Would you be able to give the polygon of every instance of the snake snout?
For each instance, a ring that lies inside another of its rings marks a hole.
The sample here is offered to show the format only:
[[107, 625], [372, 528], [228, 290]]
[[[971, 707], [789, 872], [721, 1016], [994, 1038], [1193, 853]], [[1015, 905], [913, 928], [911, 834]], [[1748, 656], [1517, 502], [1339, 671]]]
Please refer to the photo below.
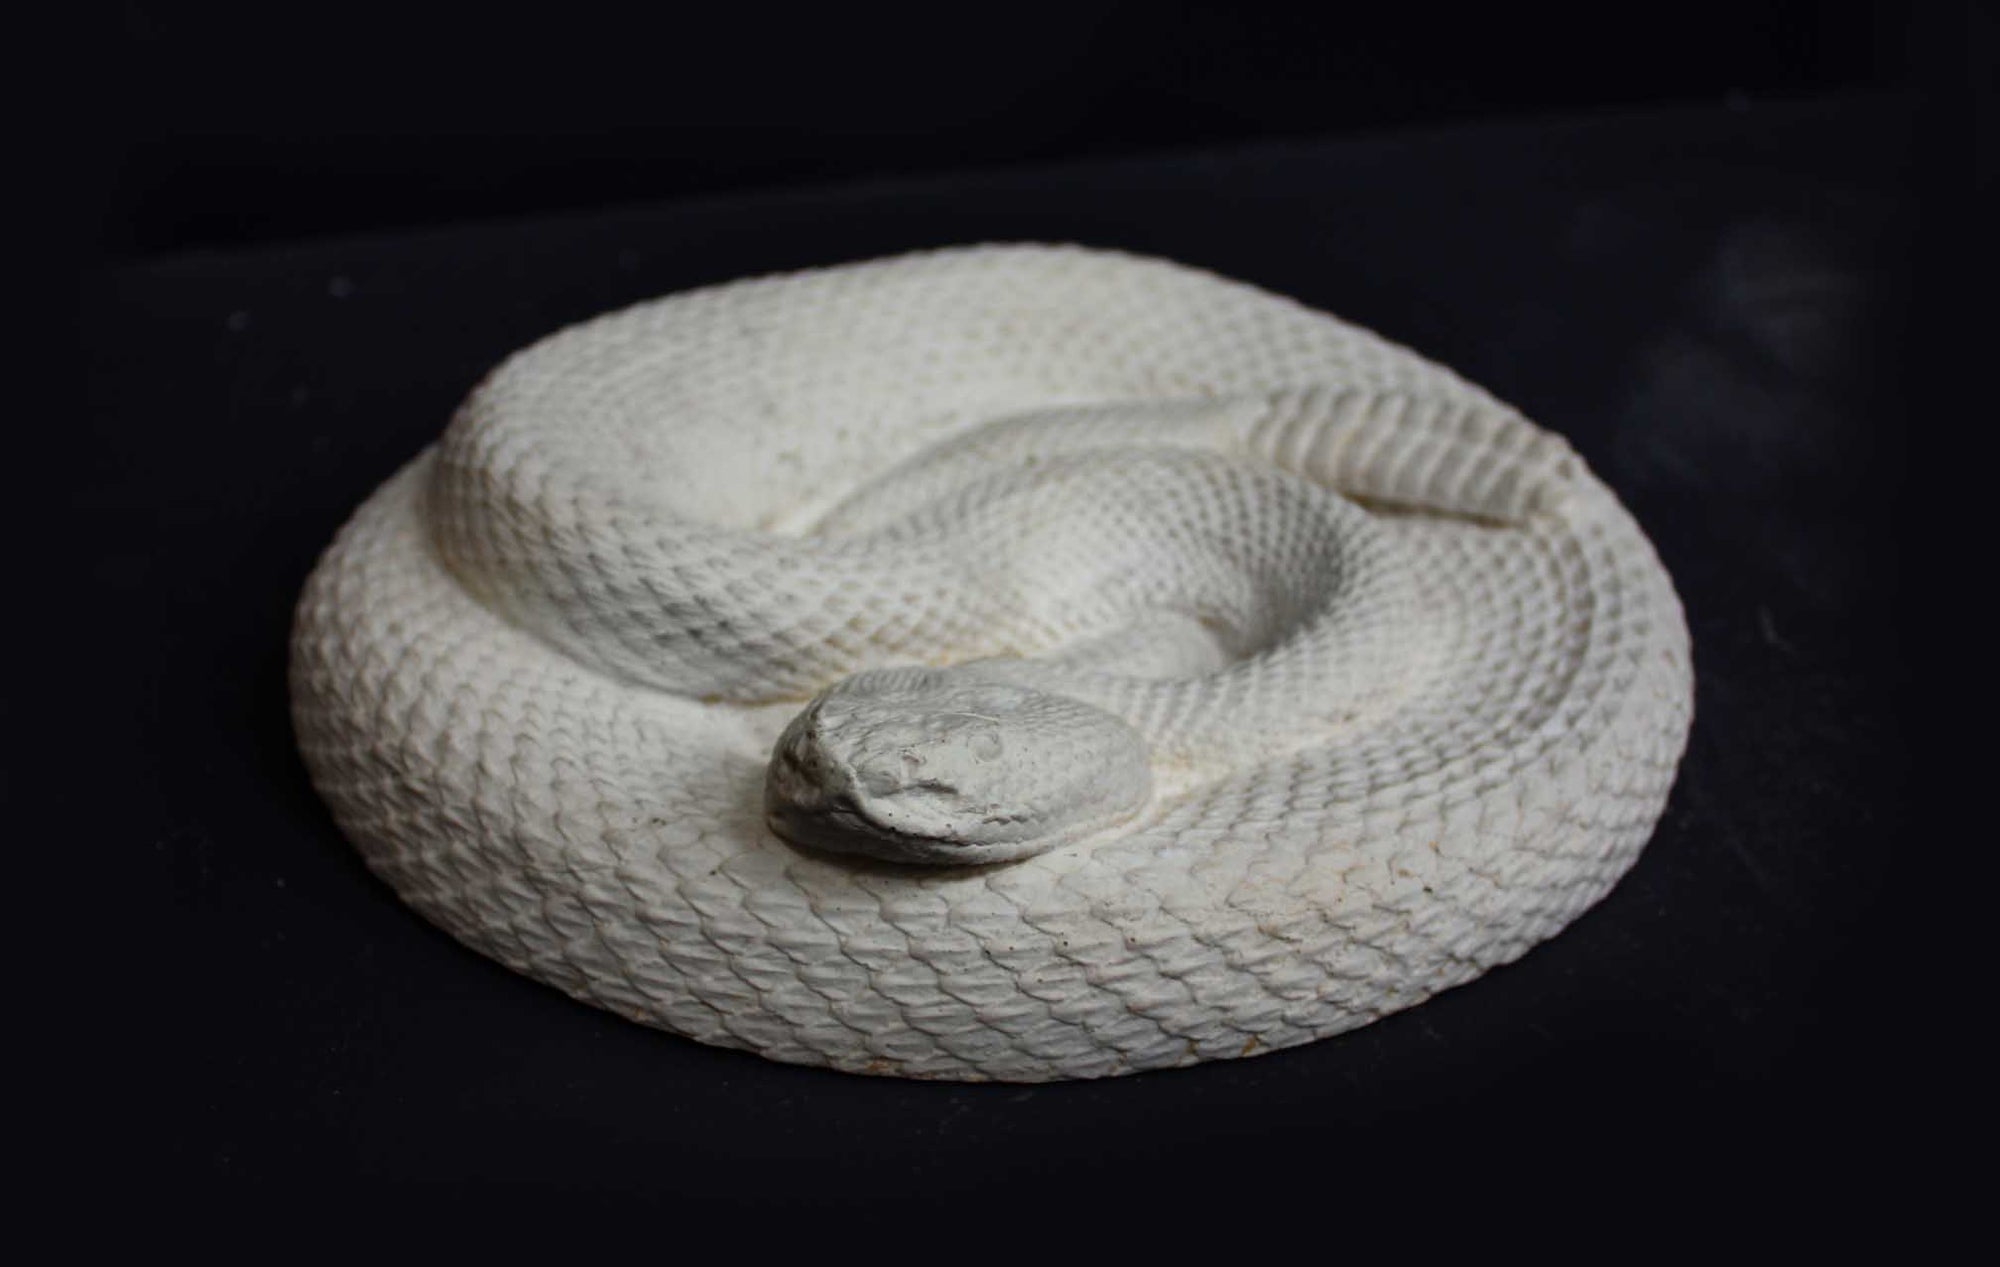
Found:
[[974, 669], [893, 669], [860, 673], [823, 692], [787, 727], [774, 749], [766, 777], [765, 812], [773, 831], [797, 844], [905, 863], [969, 865], [1021, 859], [1124, 820], [1145, 803], [1152, 789], [1145, 741], [1122, 720], [1085, 702], [1027, 687], [982, 679]]

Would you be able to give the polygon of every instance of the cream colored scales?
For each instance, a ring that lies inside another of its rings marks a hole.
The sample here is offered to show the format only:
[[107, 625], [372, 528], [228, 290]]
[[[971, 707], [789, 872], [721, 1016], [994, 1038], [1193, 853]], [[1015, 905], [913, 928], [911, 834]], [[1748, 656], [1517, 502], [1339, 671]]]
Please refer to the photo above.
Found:
[[911, 1077], [1036, 1080], [1116, 1074], [1278, 1049], [1361, 1025], [1522, 954], [1604, 894], [1635, 858], [1658, 818], [1686, 739], [1692, 693], [1686, 629], [1670, 582], [1638, 526], [1563, 442], [1439, 366], [1295, 301], [1161, 260], [1027, 245], [941, 251], [671, 295], [558, 333], [509, 359], [473, 392], [444, 435], [361, 507], [318, 566], [300, 603], [293, 652], [294, 718], [314, 780], [369, 863], [405, 900], [471, 946], [575, 996], [674, 1033], [787, 1061]]

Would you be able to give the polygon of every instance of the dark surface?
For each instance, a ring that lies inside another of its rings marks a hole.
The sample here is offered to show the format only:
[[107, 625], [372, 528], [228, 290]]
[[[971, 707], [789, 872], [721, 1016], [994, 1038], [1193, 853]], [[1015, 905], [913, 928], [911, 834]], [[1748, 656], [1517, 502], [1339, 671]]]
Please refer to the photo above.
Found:
[[[916, 1205], [1027, 1196], [1173, 1221], [1179, 1202], [1228, 1194], [1309, 1205], [1324, 1227], [1369, 1213], [1341, 1203], [1350, 1177], [1407, 1186], [1446, 1214], [1472, 1189], [1511, 1179], [1547, 1189], [1522, 1219], [1552, 1220], [1581, 1187], [1628, 1188], [1653, 1162], [1754, 1178], [1813, 1156], [1835, 1168], [1878, 1103], [1881, 1008], [1893, 989], [1875, 941], [1907, 788], [1897, 590], [1917, 173], [1902, 105], [1867, 101], [1499, 126], [888, 184], [162, 260], [89, 278], [83, 304], [88, 410], [56, 483], [26, 491], [74, 536], [50, 591], [72, 612], [17, 690], [51, 718], [51, 785], [21, 788], [67, 815], [83, 864], [118, 900], [112, 995], [91, 995], [90, 1095], [114, 1110], [97, 1164], [170, 1195], [259, 1180], [308, 1194], [393, 1184], [428, 1201], [461, 1187], [662, 1195], [885, 1215]], [[313, 794], [291, 743], [284, 674], [290, 607], [316, 554], [370, 489], [433, 437], [474, 379], [515, 346], [602, 309], [693, 285], [946, 243], [998, 239], [1070, 240], [1166, 255], [1298, 296], [1442, 360], [1566, 435], [1634, 510], [1678, 582], [1694, 636], [1698, 702], [1692, 742], [1663, 824], [1635, 869], [1601, 905], [1516, 965], [1350, 1036], [1259, 1058], [1091, 1084], [1027, 1087], [906, 1084], [778, 1066], [633, 1026], [507, 972], [431, 929], [367, 874]]]
[[1233, 0], [1023, 0], [947, 14], [934, 5], [616, 5], [569, 0], [557, 11], [469, 16], [463, 6], [351, 0], [336, 6], [276, 5], [245, 0], [123, 0], [102, 7], [63, 113], [90, 118], [102, 136], [86, 179], [104, 182], [97, 234], [108, 250], [142, 253], [526, 213], [1011, 162], [1036, 162], [1474, 118], [1899, 89], [1934, 72], [1922, 47], [1952, 32], [1951, 6], [1879, 0], [1678, 0], [1674, 5], [1256, 5]]

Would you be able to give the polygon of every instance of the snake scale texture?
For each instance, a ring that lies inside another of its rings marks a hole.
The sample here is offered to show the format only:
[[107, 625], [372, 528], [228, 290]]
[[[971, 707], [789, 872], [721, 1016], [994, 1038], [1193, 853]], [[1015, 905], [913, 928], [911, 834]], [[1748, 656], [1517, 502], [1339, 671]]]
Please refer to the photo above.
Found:
[[1454, 374], [1361, 329], [1268, 292], [1165, 261], [1073, 247], [985, 245], [739, 282], [654, 300], [562, 331], [511, 357], [475, 388], [444, 434], [363, 504], [317, 565], [298, 607], [291, 660], [294, 724], [314, 782], [370, 865], [408, 904], [473, 948], [582, 1000], [690, 1038], [790, 1062], [908, 1077], [1034, 1081], [1120, 1074], [1282, 1049], [1359, 1026], [1518, 957], [1602, 897], [1633, 862], [1660, 816], [1691, 721], [1688, 633], [1671, 582], [1633, 518], [1565, 443]]

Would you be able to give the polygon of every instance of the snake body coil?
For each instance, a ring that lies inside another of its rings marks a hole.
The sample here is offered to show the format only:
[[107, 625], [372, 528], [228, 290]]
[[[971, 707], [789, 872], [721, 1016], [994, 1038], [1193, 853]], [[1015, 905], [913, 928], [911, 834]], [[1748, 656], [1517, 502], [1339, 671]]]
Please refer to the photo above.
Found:
[[1518, 956], [1602, 896], [1637, 856], [1661, 811], [1691, 718], [1687, 633], [1670, 582], [1637, 525], [1564, 443], [1456, 376], [1368, 333], [1274, 295], [1163, 261], [1074, 248], [984, 246], [743, 282], [647, 303], [564, 331], [512, 357], [473, 392], [440, 441], [383, 486], [342, 531], [305, 588], [293, 640], [293, 709], [304, 757], [342, 827], [402, 898], [469, 945], [583, 1000], [702, 1041], [845, 1070], [941, 1078], [1034, 1080], [1114, 1074], [1288, 1047], [1365, 1023]]

